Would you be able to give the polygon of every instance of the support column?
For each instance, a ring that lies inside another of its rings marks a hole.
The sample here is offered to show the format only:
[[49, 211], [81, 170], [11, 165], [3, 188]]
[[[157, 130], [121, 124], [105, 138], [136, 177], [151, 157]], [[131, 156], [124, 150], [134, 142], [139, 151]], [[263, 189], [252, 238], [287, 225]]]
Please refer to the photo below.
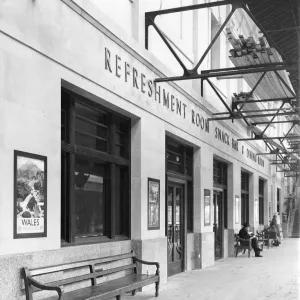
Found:
[[271, 195], [270, 190], [271, 192], [270, 180], [265, 180], [264, 183], [264, 223], [263, 223], [265, 228], [268, 227], [269, 227], [269, 204], [271, 200]]
[[200, 183], [201, 191], [201, 216], [200, 220], [201, 238], [201, 268], [205, 268], [210, 266], [214, 264], [214, 244], [213, 221], [213, 217], [212, 210], [211, 208], [210, 221], [210, 226], [204, 226], [204, 189], [210, 190], [211, 199], [210, 206], [212, 209], [213, 201], [213, 152], [210, 146], [204, 145], [201, 149], [201, 185]]
[[258, 192], [259, 180], [258, 176], [255, 172], [249, 176], [249, 220], [248, 220], [251, 226], [251, 230], [255, 233], [259, 226], [258, 215], [258, 202], [259, 190]]
[[[230, 257], [234, 256], [234, 233], [238, 232], [241, 226], [240, 221], [241, 223], [240, 197], [241, 199], [241, 170], [240, 165], [236, 162], [228, 165], [228, 174], [227, 178], [228, 194], [228, 248], [228, 256]], [[236, 200], [235, 202], [236, 195], [239, 199], [239, 206], [236, 211]], [[236, 218], [236, 213], [237, 212], [239, 218]]]
[[202, 190], [201, 181], [201, 149], [197, 149], [194, 153], [194, 184], [193, 195], [194, 203], [193, 201], [194, 207], [193, 215], [194, 221], [194, 255], [193, 253], [194, 260], [194, 264], [193, 268], [196, 269], [200, 269], [201, 267], [201, 224], [202, 220], [201, 211], [202, 213], [201, 205], [202, 201], [201, 200], [201, 188]]

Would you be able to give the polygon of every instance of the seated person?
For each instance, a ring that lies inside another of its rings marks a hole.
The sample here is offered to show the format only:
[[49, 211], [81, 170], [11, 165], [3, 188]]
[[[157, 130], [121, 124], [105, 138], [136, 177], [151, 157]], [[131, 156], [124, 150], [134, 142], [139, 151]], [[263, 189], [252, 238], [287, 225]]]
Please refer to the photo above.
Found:
[[[239, 237], [243, 239], [250, 239], [251, 235], [249, 233], [250, 228], [250, 224], [247, 222], [246, 221], [243, 225], [243, 227], [239, 232]], [[261, 249], [258, 246], [257, 238], [255, 236], [251, 241], [251, 245], [254, 250], [255, 254], [255, 257], [263, 257], [260, 254]]]

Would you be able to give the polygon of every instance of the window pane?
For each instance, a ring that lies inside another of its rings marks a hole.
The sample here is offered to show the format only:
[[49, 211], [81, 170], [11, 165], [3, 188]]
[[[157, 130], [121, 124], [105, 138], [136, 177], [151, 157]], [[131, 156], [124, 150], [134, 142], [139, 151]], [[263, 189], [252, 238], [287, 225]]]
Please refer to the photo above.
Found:
[[76, 102], [75, 109], [75, 114], [85, 118], [88, 120], [90, 120], [103, 125], [106, 126], [107, 126], [107, 115], [106, 113], [95, 108], [93, 108], [93, 109], [89, 107]]
[[76, 118], [75, 121], [75, 143], [83, 146], [91, 148], [97, 150], [106, 152], [107, 150], [108, 129], [107, 126], [107, 115], [104, 113], [96, 109], [92, 109], [76, 102], [75, 109]]
[[189, 232], [193, 232], [193, 184], [192, 182], [188, 182], [187, 185], [187, 231]]
[[107, 152], [107, 141], [103, 140], [89, 134], [81, 132], [76, 132], [75, 135], [76, 144], [97, 150], [104, 152]]
[[105, 178], [106, 168], [104, 164], [97, 163], [87, 159], [86, 158], [76, 157], [75, 164], [75, 192], [76, 214], [76, 236], [90, 236], [103, 235], [104, 231], [105, 215], [106, 206], [105, 199]]
[[70, 241], [70, 238], [68, 233], [69, 229], [69, 220], [66, 216], [68, 215], [68, 208], [69, 210], [67, 198], [68, 193], [67, 189], [68, 177], [68, 168], [69, 154], [64, 152], [62, 152], [61, 157], [61, 239], [68, 242]]
[[129, 237], [129, 213], [130, 209], [129, 192], [129, 172], [127, 167], [122, 167], [116, 166], [116, 185], [115, 189], [116, 193], [115, 204], [115, 235], [124, 235]]

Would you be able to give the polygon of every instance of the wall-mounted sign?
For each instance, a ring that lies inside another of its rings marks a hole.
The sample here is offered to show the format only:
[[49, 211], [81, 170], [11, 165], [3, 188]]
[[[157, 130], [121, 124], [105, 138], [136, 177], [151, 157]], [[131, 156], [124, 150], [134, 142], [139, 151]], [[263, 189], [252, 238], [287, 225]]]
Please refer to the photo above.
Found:
[[14, 153], [14, 239], [22, 238], [47, 237], [47, 157], [15, 150]]
[[156, 179], [150, 178], [148, 178], [148, 230], [153, 230], [160, 229], [160, 181]]
[[114, 75], [121, 80], [128, 84], [131, 84], [133, 89], [138, 91], [162, 106], [170, 112], [190, 121], [195, 126], [199, 128], [203, 131], [209, 133], [209, 122], [206, 116], [203, 116], [200, 111], [192, 109], [181, 99], [175, 95], [165, 87], [163, 87], [156, 83], [145, 74], [118, 55], [111, 52], [106, 46], [104, 50], [105, 60], [105, 70]]
[[259, 157], [251, 150], [239, 145], [237, 138], [217, 126], [212, 131], [210, 128], [210, 123], [208, 120], [208, 115], [198, 107], [192, 107], [173, 89], [171, 89], [169, 85], [159, 84], [154, 82], [153, 78], [139, 68], [133, 63], [129, 63], [130, 60], [115, 53], [108, 48], [104, 46], [104, 67], [107, 73], [112, 75], [122, 81], [127, 85], [132, 87], [132, 89], [139, 92], [146, 100], [151, 99], [152, 101], [146, 103], [154, 103], [161, 106], [170, 113], [184, 119], [188, 120], [193, 126], [198, 127], [201, 131], [209, 134], [212, 133], [215, 138], [234, 151], [239, 152], [244, 156], [244, 151], [247, 152], [245, 156], [255, 162], [264, 168], [264, 160]]
[[211, 201], [210, 190], [205, 189], [204, 192], [204, 225], [206, 226], [210, 226], [211, 220], [210, 222], [211, 212]]
[[235, 198], [235, 222], [237, 225], [240, 221], [239, 220], [239, 210], [240, 212], [239, 208], [240, 204], [239, 203], [239, 196], [236, 195]]

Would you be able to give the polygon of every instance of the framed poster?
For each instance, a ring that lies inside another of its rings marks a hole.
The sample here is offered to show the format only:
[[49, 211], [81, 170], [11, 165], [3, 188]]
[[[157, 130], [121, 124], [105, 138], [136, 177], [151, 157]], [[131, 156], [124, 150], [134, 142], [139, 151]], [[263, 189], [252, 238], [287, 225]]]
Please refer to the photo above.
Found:
[[13, 213], [14, 221], [14, 239], [23, 238], [47, 237], [47, 157], [15, 150], [14, 153], [14, 215]]
[[239, 196], [236, 195], [235, 198], [235, 223], [238, 224], [239, 222]]
[[210, 226], [211, 220], [210, 221], [211, 213], [211, 201], [210, 190], [205, 189], [204, 192], [204, 225], [206, 226]]
[[160, 180], [154, 179], [152, 178], [148, 178], [148, 230], [155, 230], [160, 229]]

